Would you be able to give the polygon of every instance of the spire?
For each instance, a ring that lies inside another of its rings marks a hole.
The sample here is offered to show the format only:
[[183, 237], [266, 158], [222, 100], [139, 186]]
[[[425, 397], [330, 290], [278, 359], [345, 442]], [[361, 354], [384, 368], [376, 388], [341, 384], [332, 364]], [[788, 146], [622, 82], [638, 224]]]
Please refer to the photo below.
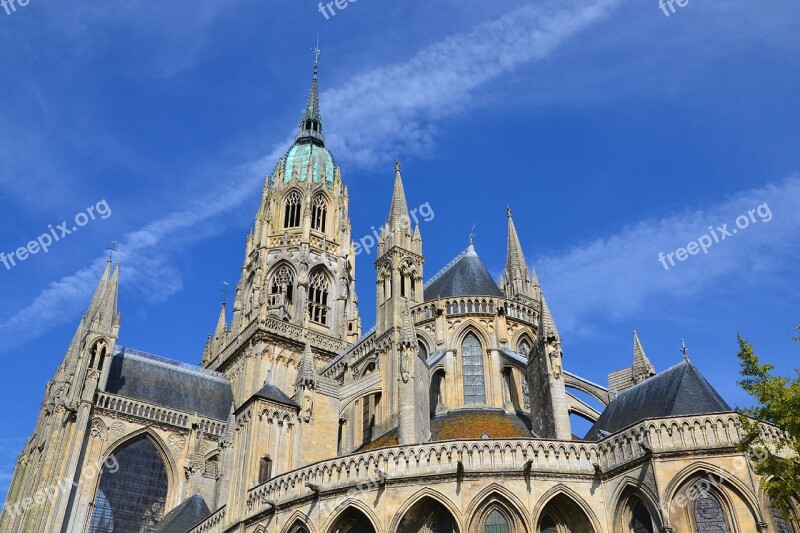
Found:
[[633, 372], [634, 380], [637, 382], [652, 376], [656, 374], [654, 366], [652, 365], [645, 352], [635, 329], [633, 332], [633, 347], [634, 355]]
[[320, 49], [317, 42], [317, 46], [313, 50], [315, 53], [314, 69], [311, 86], [307, 103], [301, 119], [300, 130], [296, 138], [296, 142], [310, 142], [324, 147], [324, 140], [321, 114], [319, 104], [318, 73]]
[[560, 338], [559, 334], [543, 293], [542, 292], [540, 303], [540, 338], [546, 339], [550, 337]]
[[[306, 330], [306, 335], [304, 351], [298, 367], [296, 382], [296, 386], [304, 386], [308, 385], [315, 386], [318, 378], [315, 366], [314, 365], [314, 359], [307, 328]], [[308, 325], [308, 313], [306, 313], [304, 321], [304, 326], [306, 329]]]
[[225, 336], [227, 330], [226, 321], [226, 303], [227, 302], [223, 301], [217, 325], [215, 329], [214, 336], [215, 341], [221, 341]]
[[507, 249], [507, 259], [506, 268], [507, 276], [510, 280], [513, 277], [526, 277], [528, 272], [528, 268], [515, 227], [510, 206], [507, 210], [508, 226]]
[[394, 187], [390, 210], [389, 221], [389, 231], [391, 232], [397, 229], [408, 228], [410, 225], [410, 221], [408, 208], [402, 180], [401, 173], [401, 166], [399, 161], [396, 161], [395, 170], [395, 178]]
[[111, 260], [109, 257], [104, 272], [93, 297], [89, 307], [84, 317], [92, 330], [105, 333], [116, 335], [116, 329], [119, 325], [119, 315], [117, 307], [118, 303], [119, 263], [114, 267], [113, 273], [111, 270]]

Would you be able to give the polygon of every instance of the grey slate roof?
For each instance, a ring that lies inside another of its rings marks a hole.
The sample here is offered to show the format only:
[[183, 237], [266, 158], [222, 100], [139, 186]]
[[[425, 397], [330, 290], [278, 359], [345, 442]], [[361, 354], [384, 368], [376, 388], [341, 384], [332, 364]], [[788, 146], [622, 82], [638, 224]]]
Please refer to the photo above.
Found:
[[431, 300], [442, 297], [459, 296], [504, 296], [475, 251], [473, 246], [473, 244], [442, 271], [429, 281], [425, 288], [425, 300]]
[[260, 398], [272, 401], [277, 403], [294, 407], [299, 407], [299, 405], [290, 397], [273, 384], [267, 383], [264, 387], [254, 394], [251, 398]]
[[652, 377], [620, 393], [616, 399], [612, 400], [589, 431], [586, 438], [595, 441], [600, 435], [600, 430], [613, 433], [646, 419], [732, 411], [730, 407], [701, 374], [693, 364], [687, 360]]
[[222, 420], [227, 420], [233, 399], [229, 381], [222, 375], [202, 368], [125, 348], [121, 348], [112, 358], [106, 392], [140, 400], [157, 405]]
[[164, 517], [152, 531], [154, 533], [185, 533], [206, 518], [211, 514], [210, 510], [203, 498], [198, 493], [180, 504], [168, 513]]

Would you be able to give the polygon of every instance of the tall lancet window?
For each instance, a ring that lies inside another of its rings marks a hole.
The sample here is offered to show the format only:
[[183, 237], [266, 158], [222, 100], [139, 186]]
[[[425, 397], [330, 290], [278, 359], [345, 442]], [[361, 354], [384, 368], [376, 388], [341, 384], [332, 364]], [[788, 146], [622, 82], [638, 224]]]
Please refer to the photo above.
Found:
[[725, 514], [721, 505], [717, 498], [711, 492], [702, 492], [694, 504], [694, 511], [697, 528], [698, 533], [727, 533], [729, 531]]
[[147, 436], [141, 436], [123, 445], [112, 453], [113, 461], [107, 461], [112, 467], [104, 466], [94, 502], [89, 529], [89, 533], [112, 533], [123, 532], [142, 533], [151, 531], [164, 516], [168, 489], [168, 476], [163, 458]]
[[310, 319], [312, 322], [323, 325], [328, 325], [328, 319], [329, 309], [328, 305], [329, 295], [329, 287], [328, 278], [322, 270], [318, 270], [312, 274], [309, 283], [308, 308]]
[[324, 233], [326, 230], [327, 208], [327, 203], [324, 197], [320, 194], [313, 199], [312, 206], [312, 229], [317, 230]]
[[300, 219], [302, 203], [302, 199], [299, 193], [295, 191], [293, 191], [286, 197], [284, 215], [284, 228], [295, 228], [300, 226]]
[[462, 368], [464, 395], [464, 400], [466, 405], [485, 404], [485, 388], [482, 346], [478, 338], [470, 332], [465, 338], [462, 344]]
[[273, 275], [270, 292], [270, 305], [290, 305], [293, 301], [294, 279], [294, 272], [286, 265], [282, 265]]
[[[530, 406], [529, 385], [526, 376], [523, 374], [520, 379], [523, 399], [523, 406], [525, 410], [530, 410]], [[531, 348], [529, 341], [525, 338], [523, 338], [519, 345], [518, 351], [521, 355], [528, 356], [530, 352]]]

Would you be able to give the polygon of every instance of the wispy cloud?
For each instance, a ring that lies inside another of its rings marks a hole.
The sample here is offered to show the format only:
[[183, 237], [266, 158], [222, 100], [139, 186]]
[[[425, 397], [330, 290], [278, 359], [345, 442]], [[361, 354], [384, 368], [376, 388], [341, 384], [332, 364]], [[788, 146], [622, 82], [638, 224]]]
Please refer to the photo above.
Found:
[[477, 26], [469, 32], [453, 36], [421, 50], [408, 61], [378, 69], [357, 76], [343, 86], [324, 93], [324, 106], [331, 125], [331, 143], [336, 153], [357, 164], [369, 164], [392, 157], [397, 153], [417, 153], [431, 146], [435, 137], [436, 121], [463, 112], [478, 88], [526, 64], [546, 58], [560, 45], [586, 28], [604, 19], [622, 0], [600, 0], [592, 2], [562, 2], [558, 8], [526, 5], [488, 23]]
[[[577, 326], [599, 316], [614, 320], [629, 318], [649, 304], [665, 303], [689, 297], [695, 299], [713, 290], [723, 279], [725, 287], [756, 283], [778, 283], [780, 278], [776, 276], [798, 252], [800, 241], [800, 176], [796, 175], [758, 189], [744, 191], [710, 206], [680, 213], [663, 218], [645, 220], [623, 229], [611, 236], [580, 244], [564, 252], [544, 256], [537, 261], [537, 270], [541, 276], [544, 290], [557, 305], [559, 328], [576, 331]], [[718, 227], [728, 223], [728, 229], [735, 228], [735, 219], [764, 203], [768, 205], [773, 217], [768, 223], [760, 221], [714, 245], [706, 255], [700, 252], [666, 271], [658, 259], [659, 252], [669, 253], [710, 232], [708, 226]]]
[[[368, 164], [401, 151], [405, 153], [418, 152], [433, 143], [435, 125], [438, 120], [462, 112], [478, 88], [525, 64], [548, 57], [558, 46], [585, 28], [602, 20], [621, 0], [596, 0], [592, 2], [569, 1], [545, 12], [526, 6], [513, 11], [492, 22], [477, 26], [471, 31], [453, 36], [419, 51], [410, 60], [360, 75], [340, 88], [327, 91], [323, 96], [331, 131], [329, 135], [334, 150], [350, 162]], [[121, 241], [121, 256], [125, 261], [125, 273], [122, 282], [142, 291], [151, 299], [163, 299], [181, 288], [180, 274], [170, 265], [165, 243], [179, 235], [191, 236], [187, 229], [232, 210], [257, 193], [264, 170], [270, 168], [288, 146], [282, 139], [270, 154], [229, 174], [222, 188], [212, 194], [198, 198], [184, 208], [128, 234]], [[0, 346], [0, 351], [14, 348], [75, 317], [86, 304], [105, 260], [100, 256], [92, 265], [52, 283], [30, 303], [0, 325], [0, 337], [14, 340]], [[157, 281], [152, 280], [153, 272], [161, 273]], [[376, 151], [376, 146], [385, 146], [385, 152]]]

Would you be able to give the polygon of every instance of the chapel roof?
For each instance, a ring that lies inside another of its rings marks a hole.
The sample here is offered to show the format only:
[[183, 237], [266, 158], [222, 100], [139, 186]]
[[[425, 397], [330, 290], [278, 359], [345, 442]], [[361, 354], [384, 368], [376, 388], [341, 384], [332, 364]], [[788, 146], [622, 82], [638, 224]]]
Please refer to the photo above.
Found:
[[158, 524], [152, 531], [155, 533], [184, 533], [202, 521], [212, 513], [203, 498], [200, 494], [196, 494], [184, 501], [164, 516]]
[[458, 256], [448, 265], [428, 282], [425, 287], [425, 300], [431, 300], [444, 297], [459, 296], [504, 296], [476, 252], [474, 245], [470, 244], [468, 248]]

